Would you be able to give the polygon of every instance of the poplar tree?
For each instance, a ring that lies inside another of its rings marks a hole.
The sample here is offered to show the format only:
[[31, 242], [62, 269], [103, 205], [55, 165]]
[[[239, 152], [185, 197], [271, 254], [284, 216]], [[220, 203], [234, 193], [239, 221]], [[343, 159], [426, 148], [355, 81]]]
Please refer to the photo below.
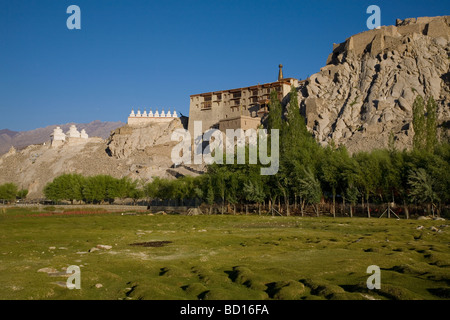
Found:
[[270, 94], [269, 112], [268, 119], [268, 129], [275, 129], [282, 130], [282, 108], [281, 103], [278, 97], [278, 94], [276, 90], [273, 90]]
[[303, 201], [312, 205], [315, 211], [317, 216], [319, 216], [319, 212], [315, 205], [319, 204], [322, 196], [322, 192], [319, 180], [317, 178], [309, 167], [305, 172], [305, 176], [299, 182], [300, 192], [301, 198], [302, 196]]
[[415, 100], [413, 104], [413, 126], [414, 130], [413, 145], [414, 149], [424, 149], [426, 144], [426, 138], [425, 131], [426, 127], [424, 111], [424, 100], [422, 96], [418, 95]]
[[206, 190], [205, 195], [206, 195], [205, 199], [207, 203], [209, 206], [209, 214], [212, 214], [212, 211], [215, 200], [215, 197], [213, 185], [211, 180], [213, 179], [211, 177], [209, 180], [208, 178], [208, 183], [206, 186]]
[[435, 148], [437, 141], [437, 126], [436, 121], [437, 113], [436, 115], [437, 109], [437, 105], [433, 97], [430, 97], [427, 102], [426, 109], [426, 150], [429, 152], [433, 152]]
[[286, 130], [287, 134], [291, 141], [295, 142], [304, 137], [310, 135], [307, 129], [304, 117], [300, 113], [298, 98], [298, 94], [296, 88], [292, 85], [290, 93], [290, 100], [287, 109], [287, 120], [288, 124]]

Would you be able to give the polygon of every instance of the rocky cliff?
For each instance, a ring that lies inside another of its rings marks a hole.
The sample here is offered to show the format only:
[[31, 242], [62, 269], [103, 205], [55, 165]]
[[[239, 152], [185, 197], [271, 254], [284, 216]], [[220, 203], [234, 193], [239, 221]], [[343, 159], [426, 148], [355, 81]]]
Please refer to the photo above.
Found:
[[[183, 128], [182, 122], [178, 119], [169, 122], [159, 123], [154, 123], [138, 127], [135, 127], [127, 125], [113, 131], [107, 141], [108, 147], [108, 152], [114, 157], [118, 159], [124, 159], [128, 158], [132, 155], [149, 155], [153, 153], [152, 149], [157, 145], [165, 145], [167, 146], [175, 144], [171, 140], [171, 135], [173, 131], [179, 128]], [[170, 149], [168, 155], [170, 158]]]
[[417, 94], [427, 97], [433, 96], [438, 104], [438, 118], [441, 138], [445, 138], [450, 117], [450, 16], [425, 18], [398, 20], [395, 26], [385, 26], [355, 35], [340, 44], [335, 44], [325, 67], [310, 77], [300, 89], [301, 112], [306, 116], [308, 126], [319, 141], [325, 145], [333, 139], [336, 144], [344, 144], [352, 152], [387, 147], [390, 131], [395, 135], [395, 145], [400, 149], [411, 147], [413, 134], [412, 121], [412, 104]]

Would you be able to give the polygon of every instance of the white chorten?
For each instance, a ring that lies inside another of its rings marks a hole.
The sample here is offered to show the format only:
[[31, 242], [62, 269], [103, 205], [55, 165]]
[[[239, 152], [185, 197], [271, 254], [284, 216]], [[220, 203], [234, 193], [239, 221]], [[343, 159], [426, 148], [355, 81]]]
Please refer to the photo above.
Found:
[[152, 110], [150, 110], [148, 114], [148, 117], [154, 117]]
[[154, 117], [160, 117], [158, 110], [157, 109], [154, 115]]
[[175, 117], [179, 117], [178, 116], [175, 110], [174, 111], [172, 115], [172, 117], [177, 118]]
[[161, 113], [160, 117], [167, 117], [165, 115], [164, 108]]
[[133, 108], [130, 114], [130, 117], [135, 117], [135, 114]]
[[86, 129], [82, 129], [81, 134], [80, 132], [80, 137], [84, 139], [88, 139], [88, 135], [85, 130]]
[[53, 141], [65, 141], [66, 137], [66, 134], [64, 134], [62, 129], [58, 126], [54, 129], [53, 134]]
[[147, 117], [147, 112], [145, 109], [142, 115], [142, 117]]
[[75, 125], [71, 125], [70, 129], [69, 130], [66, 135], [70, 138], [80, 138], [80, 133], [77, 129]]
[[166, 117], [172, 117], [170, 110], [170, 108], [166, 115]]

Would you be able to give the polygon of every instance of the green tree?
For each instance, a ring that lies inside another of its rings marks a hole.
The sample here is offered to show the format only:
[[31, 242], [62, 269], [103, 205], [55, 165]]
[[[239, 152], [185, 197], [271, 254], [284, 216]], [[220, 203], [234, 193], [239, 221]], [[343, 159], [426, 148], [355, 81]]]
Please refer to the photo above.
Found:
[[263, 202], [265, 198], [265, 194], [264, 194], [262, 185], [256, 181], [249, 181], [246, 183], [244, 183], [244, 187], [243, 189], [245, 196], [246, 200], [257, 203], [258, 205], [258, 214], [260, 215], [261, 213], [260, 206], [262, 202]]
[[325, 155], [322, 160], [320, 167], [320, 171], [321, 179], [330, 189], [332, 194], [332, 214], [334, 218], [336, 215], [336, 197], [337, 189], [339, 181], [339, 164], [336, 158], [336, 151], [329, 146], [328, 145], [325, 151]]
[[159, 189], [159, 184], [160, 178], [158, 177], [153, 177], [153, 180], [145, 185], [143, 189], [145, 197], [146, 197], [151, 200], [155, 199], [158, 197]]
[[350, 204], [350, 217], [353, 217], [353, 208], [356, 204], [358, 198], [359, 192], [357, 188], [352, 184], [350, 184], [347, 188], [345, 192], [347, 198]]
[[82, 189], [83, 198], [86, 202], [93, 203], [99, 203], [105, 199], [106, 197], [104, 190], [100, 184], [100, 179], [96, 176], [92, 176], [90, 177], [86, 177], [86, 179]]
[[195, 191], [196, 185], [200, 183], [199, 178], [190, 176], [185, 176], [176, 180], [180, 183], [177, 189], [177, 198], [181, 200], [182, 204], [184, 204], [185, 199], [196, 199], [196, 193]]
[[291, 149], [290, 146], [295, 148], [298, 144], [299, 140], [304, 139], [304, 137], [310, 137], [311, 135], [308, 131], [306, 125], [305, 119], [300, 113], [298, 98], [298, 93], [296, 88], [293, 85], [289, 94], [290, 99], [287, 108], [287, 125], [285, 129], [286, 134], [282, 137], [286, 139], [285, 143], [287, 147], [288, 146], [287, 150]]
[[195, 204], [197, 207], [197, 201], [198, 199], [202, 199], [204, 197], [204, 193], [202, 189], [200, 187], [196, 187], [194, 188], [195, 198]]
[[414, 149], [424, 149], [426, 145], [426, 131], [425, 114], [424, 116], [425, 109], [424, 98], [419, 94], [415, 99], [412, 109], [413, 109], [413, 127], [414, 131], [413, 144]]
[[225, 183], [226, 178], [226, 174], [225, 170], [221, 170], [216, 173], [214, 180], [215, 193], [219, 195], [221, 199], [221, 214], [225, 213], [224, 212], [224, 208], [226, 192], [226, 181]]
[[86, 202], [96, 203], [100, 203], [106, 201], [109, 203], [113, 203], [116, 198], [121, 196], [121, 189], [120, 184], [118, 180], [108, 175], [98, 175], [85, 178], [85, 182], [82, 189], [82, 195]]
[[315, 206], [320, 203], [322, 195], [321, 185], [319, 181], [310, 168], [305, 171], [305, 177], [299, 180], [300, 188], [300, 194], [304, 201], [312, 205], [315, 211], [317, 216], [319, 216], [319, 209]]
[[429, 97], [426, 106], [426, 115], [427, 113], [426, 120], [426, 150], [429, 152], [434, 152], [435, 147], [437, 143], [437, 105], [433, 97]]
[[369, 200], [371, 194], [375, 194], [381, 178], [381, 171], [377, 159], [370, 154], [366, 152], [360, 152], [356, 154], [355, 153], [354, 158], [358, 164], [357, 168], [358, 172], [356, 183], [361, 189], [366, 201], [367, 214], [368, 218], [371, 218]]
[[236, 214], [236, 205], [239, 201], [239, 197], [238, 195], [239, 191], [239, 187], [238, 174], [237, 174], [233, 172], [229, 175], [229, 180], [228, 178], [226, 188], [227, 192], [226, 195], [226, 199], [233, 207], [233, 213]]
[[83, 200], [83, 195], [82, 191], [85, 183], [85, 178], [78, 174], [63, 174], [54, 179], [51, 183], [47, 184], [44, 188], [44, 194], [46, 198], [54, 201], [65, 200], [71, 201], [72, 205], [76, 199], [78, 201]]
[[17, 194], [17, 198], [20, 199], [24, 199], [26, 198], [28, 194], [28, 190], [26, 189], [22, 189], [18, 191]]
[[[354, 195], [358, 196], [356, 192], [358, 190], [356, 186], [359, 180], [359, 164], [354, 158], [350, 158], [345, 147], [342, 146], [338, 149], [342, 149], [339, 160], [340, 165], [339, 180], [339, 185], [341, 193], [343, 200], [343, 208], [345, 213], [345, 201], [348, 200], [351, 206], [350, 210], [352, 211], [354, 204]], [[350, 200], [348, 197], [350, 194]]]
[[10, 202], [14, 201], [18, 192], [18, 188], [16, 184], [12, 183], [6, 183], [1, 185], [0, 186], [0, 199]]
[[334, 218], [336, 215], [336, 197], [338, 186], [344, 193], [347, 188], [347, 182], [350, 178], [353, 182], [355, 180], [351, 174], [354, 174], [357, 163], [353, 162], [348, 153], [347, 149], [344, 147], [340, 147], [336, 150], [331, 144], [324, 149], [324, 155], [319, 158], [319, 176], [325, 188], [329, 191], [331, 191], [332, 197], [332, 213]]
[[428, 212], [430, 212], [430, 206], [434, 217], [434, 208], [439, 199], [435, 190], [435, 182], [429, 174], [422, 168], [418, 169], [410, 172], [408, 180], [410, 187], [410, 196], [412, 200], [420, 204], [427, 204], [428, 208]]
[[215, 201], [215, 197], [213, 185], [211, 179], [208, 179], [208, 182], [206, 186], [205, 199], [207, 203], [209, 206], [209, 214], [212, 214], [212, 209]]
[[134, 206], [138, 200], [143, 198], [145, 195], [144, 191], [141, 189], [135, 188], [131, 190], [130, 189], [129, 197], [133, 200]]
[[281, 130], [283, 125], [282, 118], [282, 106], [280, 101], [278, 97], [278, 94], [276, 90], [272, 90], [270, 94], [269, 114], [268, 117], [268, 129], [277, 129]]
[[435, 152], [431, 158], [428, 166], [428, 170], [431, 176], [435, 181], [435, 190], [439, 199], [439, 212], [441, 209], [443, 204], [448, 204], [450, 200], [450, 193], [448, 192], [450, 189], [450, 143], [444, 143], [446, 144], [439, 145], [435, 148]]
[[398, 197], [401, 198], [395, 201], [403, 204], [404, 214], [405, 212], [406, 219], [409, 219], [408, 196], [408, 191], [409, 187], [408, 182], [408, 171], [409, 169], [405, 160], [407, 157], [408, 152], [405, 149], [403, 152], [399, 152], [395, 151], [396, 152], [391, 153], [391, 162], [396, 171], [396, 177], [397, 181], [395, 183], [395, 187], [398, 193]]

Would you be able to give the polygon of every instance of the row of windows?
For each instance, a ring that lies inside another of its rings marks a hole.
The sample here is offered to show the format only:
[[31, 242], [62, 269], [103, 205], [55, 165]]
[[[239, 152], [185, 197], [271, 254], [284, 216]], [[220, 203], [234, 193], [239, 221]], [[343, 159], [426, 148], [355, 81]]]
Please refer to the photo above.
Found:
[[[264, 88], [259, 90], [251, 90], [248, 95], [248, 96], [252, 98], [257, 99], [257, 96], [265, 95], [269, 95], [270, 93], [274, 88]], [[224, 93], [223, 96], [224, 99], [239, 99], [243, 96], [247, 96], [247, 92], [246, 90], [244, 91], [237, 92], [231, 93]], [[222, 100], [222, 94], [218, 94], [216, 95], [211, 95], [205, 96], [203, 97], [205, 102], [208, 101], [218, 101]], [[200, 97], [198, 96], [196, 97], [192, 97], [190, 102], [194, 102], [194, 98], [196, 102], [200, 102]], [[282, 87], [277, 87], [274, 89], [278, 92], [282, 92]]]
[[[205, 103], [197, 104], [196, 103], [196, 107], [197, 109], [201, 107], [202, 110], [209, 109], [213, 108], [212, 107], [212, 103], [210, 102], [203, 102]], [[234, 104], [230, 106], [233, 113], [235, 110], [239, 110], [239, 107], [241, 107], [244, 109], [242, 110], [247, 110], [247, 105], [235, 104]]]

